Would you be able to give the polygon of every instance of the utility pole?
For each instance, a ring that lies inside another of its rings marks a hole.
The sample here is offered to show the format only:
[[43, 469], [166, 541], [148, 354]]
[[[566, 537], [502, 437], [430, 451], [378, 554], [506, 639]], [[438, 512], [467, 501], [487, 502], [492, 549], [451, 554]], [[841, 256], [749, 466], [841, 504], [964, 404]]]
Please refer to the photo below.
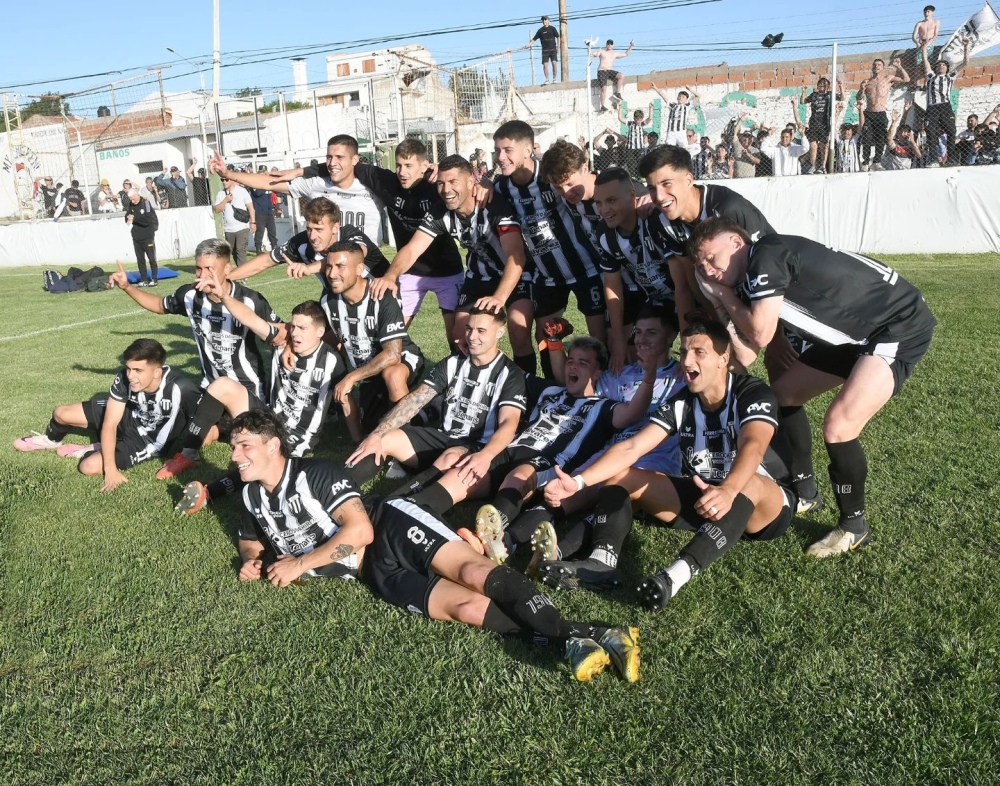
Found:
[[569, 82], [569, 36], [568, 31], [567, 8], [566, 0], [559, 0], [560, 49], [561, 73], [561, 82]]
[[214, 0], [213, 5], [213, 103], [218, 104], [220, 91], [220, 13], [220, 0]]

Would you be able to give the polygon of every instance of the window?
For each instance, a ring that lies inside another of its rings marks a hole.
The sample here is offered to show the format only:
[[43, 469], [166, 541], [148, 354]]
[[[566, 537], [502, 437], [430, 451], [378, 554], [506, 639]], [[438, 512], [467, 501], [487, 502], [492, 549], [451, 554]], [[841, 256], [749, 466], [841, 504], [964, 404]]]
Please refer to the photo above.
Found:
[[336, 72], [338, 77], [350, 76], [350, 63], [339, 63], [336, 67]]
[[163, 168], [163, 160], [154, 160], [156, 161], [151, 161], [139, 163], [136, 165], [139, 173], [142, 174], [154, 173], [158, 174], [162, 172]]
[[374, 58], [371, 58], [363, 60], [362, 67], [363, 73], [374, 73], [376, 69], [375, 61]]
[[258, 148], [254, 147], [240, 150], [234, 150], [232, 155], [243, 157], [248, 157], [260, 154], [267, 154], [267, 148], [265, 147]]

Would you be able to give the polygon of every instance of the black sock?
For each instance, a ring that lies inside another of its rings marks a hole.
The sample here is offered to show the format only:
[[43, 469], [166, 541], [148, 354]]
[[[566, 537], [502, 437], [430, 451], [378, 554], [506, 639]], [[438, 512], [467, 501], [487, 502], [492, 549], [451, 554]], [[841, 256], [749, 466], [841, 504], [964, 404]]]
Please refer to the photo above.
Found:
[[550, 357], [548, 351], [540, 351], [540, 359], [543, 378], [549, 380], [554, 379], [554, 374]]
[[444, 474], [439, 468], [432, 466], [409, 479], [405, 484], [392, 491], [388, 496], [391, 497], [412, 497], [419, 492], [426, 486], [430, 485], [440, 478]]
[[359, 488], [364, 484], [370, 481], [379, 473], [381, 466], [375, 462], [374, 454], [369, 454], [352, 467], [347, 467], [347, 473]]
[[540, 523], [547, 520], [555, 526], [561, 518], [561, 511], [552, 511], [543, 505], [537, 505], [521, 513], [515, 520], [511, 522], [506, 531], [513, 541], [518, 544], [524, 544], [528, 543]]
[[791, 471], [793, 487], [799, 497], [811, 499], [818, 495], [811, 454], [812, 440], [811, 429], [807, 413], [802, 405], [793, 407], [781, 407], [781, 427], [787, 438], [791, 449]]
[[523, 371], [530, 374], [535, 374], [537, 370], [537, 362], [535, 354], [533, 352], [525, 355], [514, 355], [514, 363]]
[[444, 487], [437, 483], [432, 483], [411, 497], [414, 502], [428, 508], [439, 515], [442, 515], [455, 504], [453, 499], [450, 494]]
[[745, 531], [750, 518], [754, 511], [754, 506], [750, 499], [742, 494], [737, 494], [729, 512], [717, 521], [707, 521], [702, 524], [690, 542], [682, 549], [680, 556], [690, 564], [693, 574], [706, 569], [713, 562], [720, 557], [738, 541]]
[[240, 479], [238, 471], [234, 470], [225, 476], [207, 485], [207, 489], [210, 499], [217, 500], [225, 496], [235, 494], [240, 492], [245, 484]]
[[573, 635], [572, 627], [561, 615], [548, 598], [525, 576], [506, 566], [498, 566], [489, 573], [484, 583], [484, 594], [494, 602], [503, 612], [520, 625], [548, 638], [565, 639]]
[[842, 523], [854, 519], [863, 519], [865, 510], [865, 486], [868, 469], [865, 452], [858, 439], [837, 443], [825, 443], [830, 458], [829, 473]]
[[156, 260], [150, 259], [149, 263], [151, 275], [151, 280], [155, 282], [158, 280], [158, 269]]
[[512, 488], [502, 488], [498, 492], [493, 504], [500, 513], [503, 521], [504, 530], [506, 529], [513, 520], [517, 518], [521, 510], [524, 501], [519, 490]]
[[61, 442], [70, 431], [72, 427], [57, 423], [54, 417], [50, 419], [44, 435], [51, 440], [57, 442]]
[[591, 557], [613, 568], [616, 567], [624, 542], [632, 528], [632, 507], [629, 492], [622, 486], [605, 486], [600, 490], [594, 516]]
[[200, 448], [209, 429], [219, 421], [225, 411], [225, 406], [218, 400], [206, 391], [202, 395], [195, 413], [188, 425], [182, 446], [182, 450], [192, 450], [197, 452]]
[[[559, 534], [559, 548], [562, 560], [577, 558], [584, 559], [583, 549], [592, 541], [593, 527], [593, 514], [583, 516], [578, 516], [574, 524], [563, 534]], [[589, 556], [589, 548], [586, 552]]]
[[482, 628], [503, 636], [519, 636], [525, 633], [524, 629], [501, 610], [495, 602], [490, 602], [485, 613]]

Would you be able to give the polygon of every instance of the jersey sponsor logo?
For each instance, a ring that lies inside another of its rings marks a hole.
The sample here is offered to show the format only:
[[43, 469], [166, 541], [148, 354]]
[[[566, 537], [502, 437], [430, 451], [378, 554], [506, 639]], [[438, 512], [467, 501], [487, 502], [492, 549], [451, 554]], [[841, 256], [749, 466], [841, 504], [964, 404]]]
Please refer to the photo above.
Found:
[[387, 331], [391, 332], [394, 331], [399, 331], [404, 329], [404, 322], [392, 322], [387, 327]]
[[351, 490], [351, 481], [348, 479], [344, 479], [333, 483], [331, 487], [331, 492], [335, 495]]
[[527, 402], [527, 397], [524, 395], [518, 394], [514, 396], [513, 395], [513, 399], [518, 402], [526, 404]]
[[767, 402], [760, 402], [752, 404], [747, 407], [747, 413], [762, 412], [768, 414], [771, 412], [771, 404]]
[[765, 286], [768, 284], [769, 274], [763, 273], [752, 279], [748, 277], [748, 286], [751, 291], [761, 286]]

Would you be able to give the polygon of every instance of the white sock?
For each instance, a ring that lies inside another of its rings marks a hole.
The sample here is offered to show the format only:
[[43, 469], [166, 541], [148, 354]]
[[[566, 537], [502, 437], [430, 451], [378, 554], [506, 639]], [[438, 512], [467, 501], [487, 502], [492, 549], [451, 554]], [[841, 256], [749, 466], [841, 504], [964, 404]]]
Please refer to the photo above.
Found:
[[667, 568], [665, 572], [671, 581], [671, 597], [677, 594], [680, 588], [690, 580], [692, 576], [692, 572], [689, 563], [683, 559], [678, 559], [672, 565]]

